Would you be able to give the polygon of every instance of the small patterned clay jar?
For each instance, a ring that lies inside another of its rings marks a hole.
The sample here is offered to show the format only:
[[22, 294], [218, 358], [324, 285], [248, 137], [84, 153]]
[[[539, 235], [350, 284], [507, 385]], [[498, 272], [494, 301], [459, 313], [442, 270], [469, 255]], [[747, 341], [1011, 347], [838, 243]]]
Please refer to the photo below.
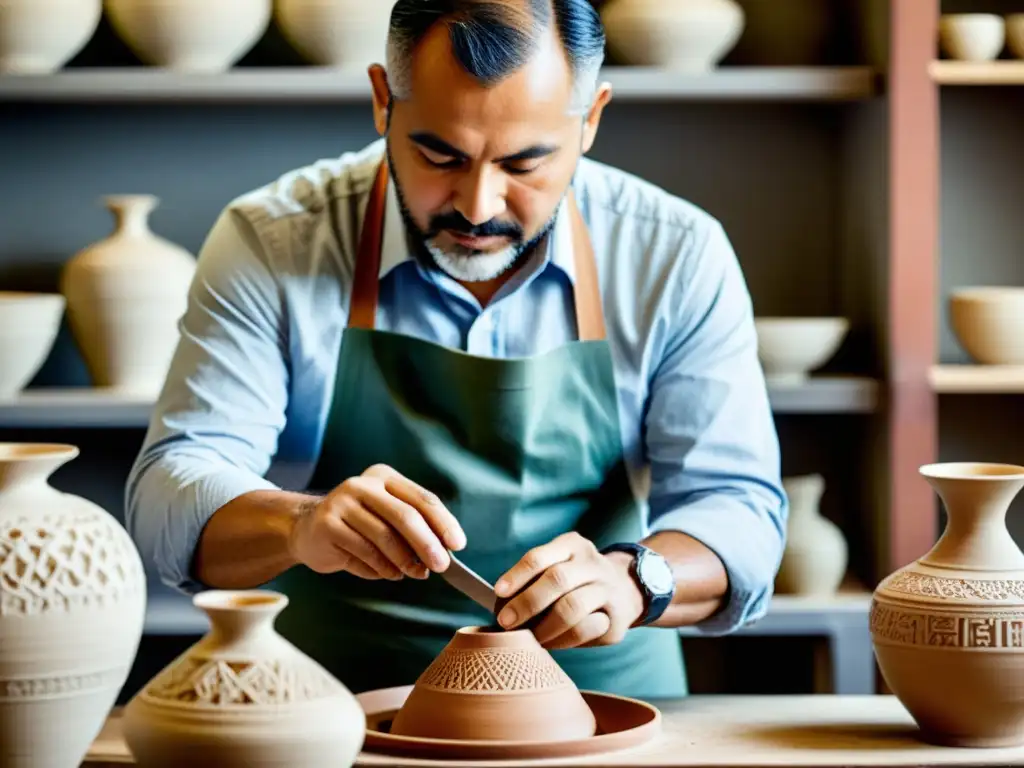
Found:
[[470, 627], [459, 630], [451, 641], [419, 678], [389, 729], [394, 735], [467, 741], [485, 740], [508, 741], [554, 741], [589, 738], [595, 735], [597, 729], [594, 715], [571, 679], [527, 629], [504, 631], [494, 628]]

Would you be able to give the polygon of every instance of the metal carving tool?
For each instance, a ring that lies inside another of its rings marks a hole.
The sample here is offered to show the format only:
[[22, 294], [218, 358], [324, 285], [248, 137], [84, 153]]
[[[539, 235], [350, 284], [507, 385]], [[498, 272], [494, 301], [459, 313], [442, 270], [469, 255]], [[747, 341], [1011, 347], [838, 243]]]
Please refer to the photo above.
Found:
[[493, 615], [497, 601], [493, 586], [459, 560], [453, 553], [449, 552], [451, 564], [441, 575], [445, 581], [484, 608]]

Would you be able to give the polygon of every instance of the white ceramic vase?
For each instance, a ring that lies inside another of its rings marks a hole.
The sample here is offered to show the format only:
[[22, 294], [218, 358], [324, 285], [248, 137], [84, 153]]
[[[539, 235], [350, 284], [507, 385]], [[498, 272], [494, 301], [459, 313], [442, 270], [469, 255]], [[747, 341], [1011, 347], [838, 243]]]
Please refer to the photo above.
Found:
[[78, 253], [65, 265], [61, 279], [61, 290], [66, 298], [70, 326], [96, 386], [114, 388], [128, 395], [150, 398], [155, 397], [161, 389], [179, 339], [178, 322], [186, 309], [188, 293], [195, 270], [195, 258], [186, 250], [154, 234], [149, 228], [148, 217], [159, 201], [149, 194], [105, 197], [106, 204], [115, 216], [116, 228], [110, 236]]
[[103, 509], [85, 499], [56, 490], [47, 482], [52, 472], [78, 455], [78, 449], [69, 445], [0, 443], [0, 767], [14, 768], [77, 768], [97, 735], [126, 680], [137, 652], [145, 618], [146, 580], [141, 559], [124, 527]]
[[610, 0], [601, 12], [610, 52], [622, 63], [630, 65], [658, 67], [684, 72], [701, 73], [713, 69], [736, 44], [744, 28], [744, 11], [734, 0]]
[[345, 768], [353, 764], [362, 747], [365, 734], [365, 714], [355, 698], [344, 685], [275, 631], [273, 622], [289, 601], [285, 595], [261, 590], [244, 591], [207, 591], [196, 596], [193, 603], [208, 615], [212, 630], [144, 686], [125, 707], [123, 725], [126, 742], [139, 768], [181, 768], [185, 766], [288, 768]]
[[387, 37], [393, 0], [279, 0], [275, 0], [275, 20], [286, 40], [311, 64], [337, 68], [351, 68], [364, 70], [373, 63], [385, 63]]
[[809, 595], [813, 594], [830, 595], [836, 592], [846, 573], [848, 558], [848, 545], [840, 529], [820, 513], [819, 505], [825, 489], [824, 479], [820, 474], [784, 478], [783, 485], [789, 500], [789, 515], [787, 527], [787, 540], [775, 587], [779, 593]]
[[181, 71], [211, 73], [226, 71], [251, 50], [268, 28], [271, 17], [272, 0], [105, 0], [105, 8], [112, 26], [118, 35], [145, 64]]
[[0, 0], [0, 74], [49, 74], [59, 69], [82, 50], [95, 33], [102, 14], [102, 0]]
[[59, 294], [11, 292], [0, 291], [0, 398], [9, 398], [19, 393], [40, 369], [51, 351], [59, 330], [65, 307], [65, 298]]

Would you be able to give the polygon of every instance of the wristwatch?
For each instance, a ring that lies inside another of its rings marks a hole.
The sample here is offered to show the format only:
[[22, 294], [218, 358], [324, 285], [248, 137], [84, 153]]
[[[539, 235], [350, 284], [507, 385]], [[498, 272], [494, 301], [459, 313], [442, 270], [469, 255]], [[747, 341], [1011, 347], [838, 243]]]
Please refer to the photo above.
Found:
[[631, 571], [644, 598], [644, 612], [635, 626], [644, 626], [654, 622], [660, 617], [671, 603], [675, 592], [675, 580], [670, 566], [663, 556], [645, 546], [630, 542], [622, 542], [610, 545], [600, 550], [602, 554], [617, 552], [624, 552], [634, 555]]

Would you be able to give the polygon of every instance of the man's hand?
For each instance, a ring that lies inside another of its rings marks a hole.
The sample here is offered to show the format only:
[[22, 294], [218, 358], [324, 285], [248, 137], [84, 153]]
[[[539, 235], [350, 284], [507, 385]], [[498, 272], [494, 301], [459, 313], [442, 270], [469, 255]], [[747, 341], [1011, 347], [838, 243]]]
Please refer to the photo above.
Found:
[[296, 521], [289, 537], [289, 549], [296, 560], [318, 573], [345, 571], [366, 579], [399, 580], [405, 576], [426, 580], [430, 571], [443, 572], [451, 562], [447, 550], [460, 550], [466, 546], [466, 537], [458, 521], [436, 496], [384, 464], [366, 469], [362, 475], [345, 480], [327, 496], [310, 506]]
[[613, 645], [621, 642], [630, 628], [643, 614], [643, 597], [630, 572], [631, 556], [624, 553], [601, 554], [592, 542], [575, 533], [569, 533], [530, 551], [497, 582], [495, 590], [499, 598], [515, 595], [499, 613], [498, 622], [507, 629], [515, 628], [548, 609], [546, 614], [532, 630], [542, 646], [552, 650], [589, 645]]

